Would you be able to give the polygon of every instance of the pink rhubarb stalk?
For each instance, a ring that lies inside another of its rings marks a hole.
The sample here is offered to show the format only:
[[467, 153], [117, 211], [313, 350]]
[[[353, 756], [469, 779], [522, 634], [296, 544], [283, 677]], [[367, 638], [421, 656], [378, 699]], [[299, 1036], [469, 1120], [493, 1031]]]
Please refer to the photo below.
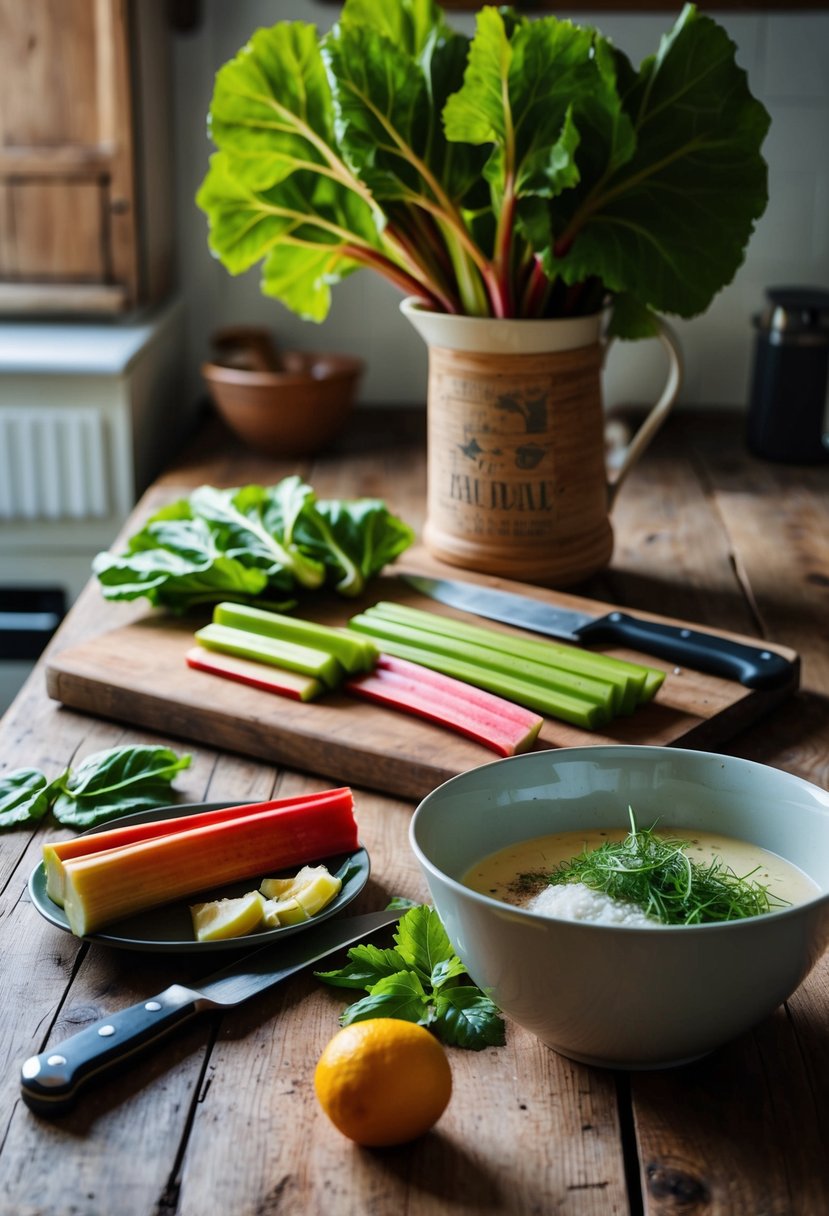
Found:
[[505, 699], [414, 663], [381, 653], [375, 671], [348, 680], [344, 686], [346, 691], [362, 698], [421, 717], [471, 738], [503, 756], [518, 754], [531, 749], [543, 723], [543, 718]]

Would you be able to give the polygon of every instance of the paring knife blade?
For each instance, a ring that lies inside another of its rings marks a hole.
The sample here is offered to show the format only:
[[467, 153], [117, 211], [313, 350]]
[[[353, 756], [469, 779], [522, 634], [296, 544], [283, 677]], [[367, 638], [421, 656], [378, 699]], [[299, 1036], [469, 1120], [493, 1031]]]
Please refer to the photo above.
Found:
[[736, 681], [751, 689], [774, 690], [796, 682], [797, 665], [774, 651], [746, 645], [696, 629], [654, 622], [616, 611], [600, 616], [552, 605], [518, 594], [458, 580], [432, 578], [413, 574], [402, 574], [403, 579], [421, 593], [446, 605], [534, 632], [579, 644], [594, 642], [621, 645], [705, 672]]
[[192, 986], [174, 984], [156, 996], [101, 1019], [66, 1040], [25, 1061], [21, 1070], [21, 1094], [27, 1105], [38, 1114], [52, 1116], [70, 1109], [80, 1089], [92, 1078], [97, 1078], [171, 1032], [197, 1013], [209, 1010], [233, 1007], [333, 953], [400, 919], [401, 911], [389, 909], [359, 916], [327, 919], [320, 926], [290, 935], [284, 942], [272, 943], [249, 954]]

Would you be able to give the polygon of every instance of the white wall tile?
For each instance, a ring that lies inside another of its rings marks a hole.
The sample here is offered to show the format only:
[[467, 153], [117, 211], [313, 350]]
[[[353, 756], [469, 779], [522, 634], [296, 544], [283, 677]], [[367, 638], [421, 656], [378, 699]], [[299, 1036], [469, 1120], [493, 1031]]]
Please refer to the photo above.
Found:
[[766, 62], [764, 88], [768, 99], [829, 102], [829, 71], [826, 64], [829, 59], [829, 13], [793, 14], [774, 14], [767, 17]]

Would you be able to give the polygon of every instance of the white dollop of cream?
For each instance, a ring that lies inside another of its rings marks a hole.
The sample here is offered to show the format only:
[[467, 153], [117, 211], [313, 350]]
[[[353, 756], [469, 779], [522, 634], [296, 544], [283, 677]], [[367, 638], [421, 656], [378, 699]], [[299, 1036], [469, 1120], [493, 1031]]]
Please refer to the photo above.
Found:
[[536, 914], [570, 920], [626, 927], [662, 927], [661, 922], [644, 914], [640, 908], [634, 904], [615, 899], [603, 893], [594, 891], [584, 884], [577, 882], [547, 886], [524, 905], [525, 909]]

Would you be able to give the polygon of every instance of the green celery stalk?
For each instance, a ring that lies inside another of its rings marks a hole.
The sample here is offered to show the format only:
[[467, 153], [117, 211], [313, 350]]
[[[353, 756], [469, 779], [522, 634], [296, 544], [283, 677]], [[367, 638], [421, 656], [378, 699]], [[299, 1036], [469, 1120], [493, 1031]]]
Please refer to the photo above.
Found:
[[611, 683], [568, 671], [560, 667], [545, 665], [475, 643], [427, 631], [412, 623], [395, 621], [367, 612], [350, 619], [349, 626], [380, 640], [383, 648], [387, 650], [386, 639], [456, 657], [469, 663], [520, 678], [525, 681], [580, 697], [603, 707], [611, 714], [618, 711], [619, 690]]
[[295, 643], [324, 651], [334, 656], [348, 674], [372, 669], [377, 655], [376, 648], [344, 630], [242, 604], [223, 602], [215, 605], [212, 622], [277, 640]]
[[338, 688], [345, 674], [338, 659], [326, 651], [295, 643], [267, 637], [213, 622], [195, 632], [195, 637], [198, 643], [208, 649], [236, 655], [280, 667], [319, 679], [330, 688]]
[[[504, 673], [433, 650], [384, 638], [381, 643], [383, 652], [430, 668], [512, 700], [525, 707], [586, 729], [593, 729], [606, 723], [611, 715], [608, 708], [579, 696], [510, 676]], [[359, 618], [353, 618], [349, 625], [358, 628], [353, 622]]]
[[526, 638], [471, 624], [438, 613], [382, 600], [367, 611], [391, 619], [410, 622], [430, 631], [478, 643], [517, 656], [578, 672], [616, 684], [622, 695], [620, 713], [631, 712], [640, 701], [650, 699], [664, 680], [664, 672], [622, 659], [550, 640]]

